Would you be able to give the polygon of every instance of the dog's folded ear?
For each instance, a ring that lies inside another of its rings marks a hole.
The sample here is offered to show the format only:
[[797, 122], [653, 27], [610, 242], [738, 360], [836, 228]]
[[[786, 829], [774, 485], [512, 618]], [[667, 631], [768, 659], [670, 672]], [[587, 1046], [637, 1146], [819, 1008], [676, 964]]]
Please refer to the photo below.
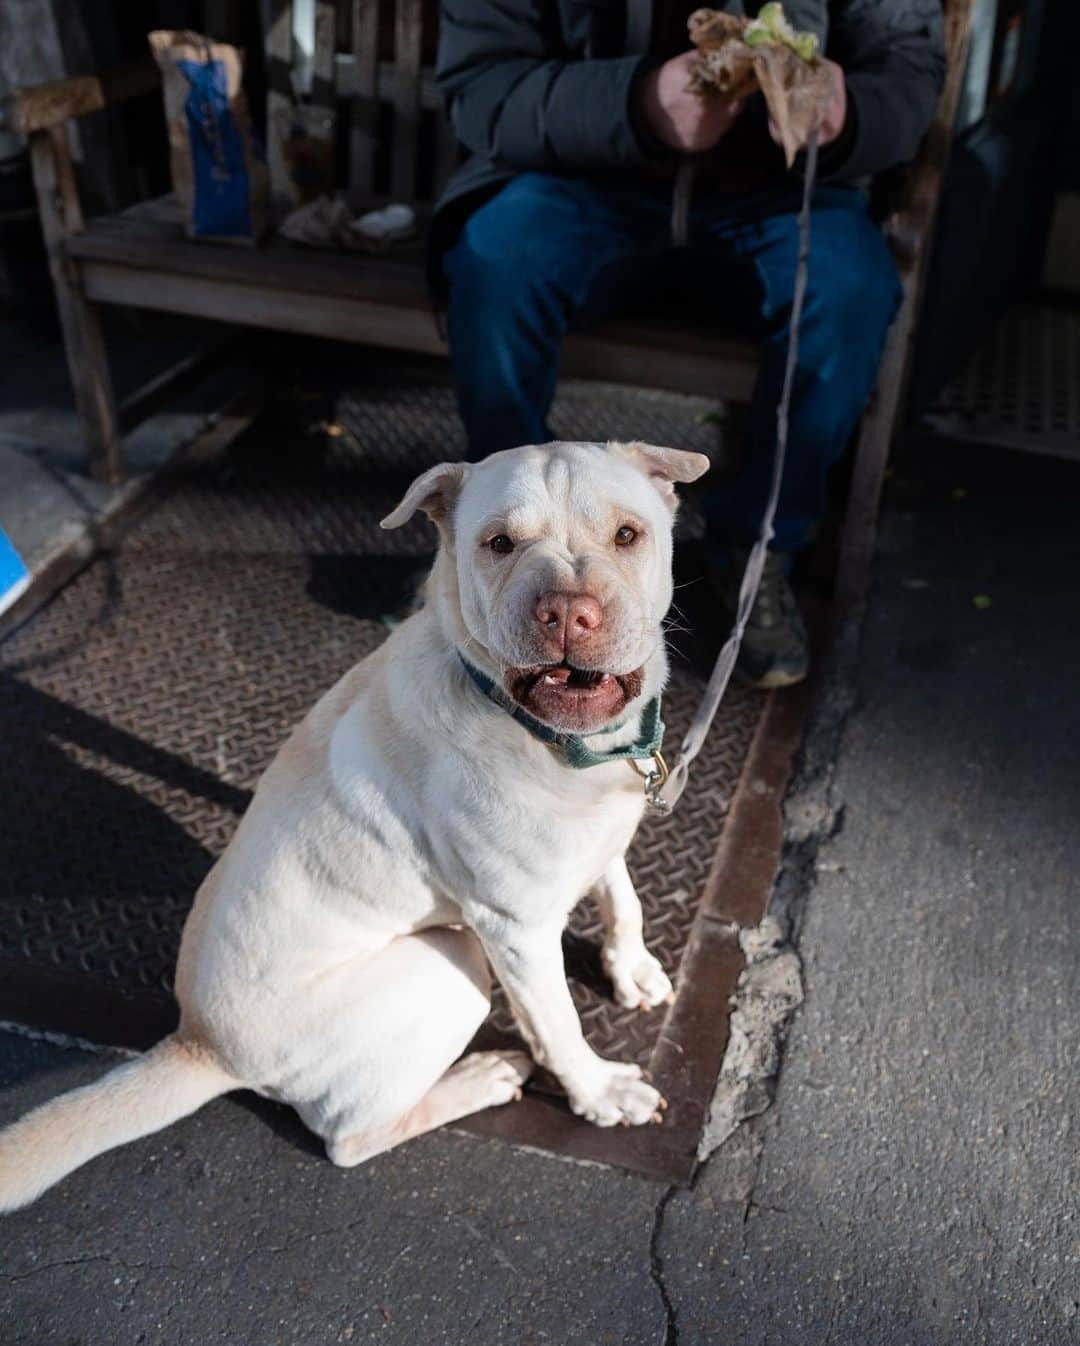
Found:
[[610, 451], [617, 453], [629, 460], [648, 477], [672, 510], [676, 508], [677, 501], [674, 490], [674, 483], [685, 483], [695, 481], [710, 468], [710, 461], [707, 456], [694, 452], [636, 442], [623, 443], [613, 442], [608, 445]]
[[384, 529], [392, 529], [402, 526], [411, 519], [417, 509], [422, 509], [439, 527], [445, 523], [468, 473], [468, 464], [461, 462], [439, 464], [427, 470], [412, 482], [402, 499], [392, 512], [381, 520], [380, 526]]

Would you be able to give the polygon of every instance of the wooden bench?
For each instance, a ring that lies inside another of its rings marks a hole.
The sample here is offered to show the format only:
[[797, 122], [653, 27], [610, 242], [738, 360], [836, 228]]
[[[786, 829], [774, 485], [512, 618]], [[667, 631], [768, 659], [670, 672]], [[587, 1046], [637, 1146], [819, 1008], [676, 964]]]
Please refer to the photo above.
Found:
[[[155, 88], [157, 68], [141, 65], [100, 77], [85, 77], [19, 91], [10, 98], [8, 122], [29, 139], [33, 172], [75, 397], [93, 475], [107, 481], [121, 480], [125, 469], [98, 305], [119, 304], [435, 355], [447, 352], [426, 294], [422, 244], [400, 245], [381, 258], [295, 248], [275, 238], [256, 250], [188, 240], [170, 198], [140, 204], [116, 216], [83, 218], [66, 127], [70, 120]], [[347, 140], [350, 200], [357, 205], [397, 199], [416, 203], [421, 217], [458, 161], [458, 151], [439, 109], [424, 30], [423, 0], [356, 0], [349, 5], [316, 0], [312, 98], [297, 110], [288, 89], [293, 53], [291, 2], [271, 0], [266, 4], [267, 152], [273, 194], [280, 204], [288, 196], [285, 144], [299, 119], [309, 135]], [[904, 299], [883, 355], [876, 393], [860, 427], [838, 574], [838, 600], [842, 610], [858, 597], [867, 572], [888, 451], [903, 402], [910, 347], [927, 267], [929, 247], [967, 56], [974, 0], [945, 0], [949, 73], [935, 120], [886, 228], [903, 272]], [[566, 373], [744, 401], [749, 397], [758, 361], [754, 347], [732, 337], [678, 324], [616, 322], [568, 339], [563, 366]], [[393, 59], [379, 60], [379, 45], [393, 16]]]

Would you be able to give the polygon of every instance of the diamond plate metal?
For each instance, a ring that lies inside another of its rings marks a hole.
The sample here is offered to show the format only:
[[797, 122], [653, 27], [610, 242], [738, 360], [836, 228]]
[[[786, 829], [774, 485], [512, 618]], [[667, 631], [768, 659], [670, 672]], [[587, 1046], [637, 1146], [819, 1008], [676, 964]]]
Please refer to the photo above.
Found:
[[1080, 314], [1065, 308], [1033, 305], [1015, 307], [997, 322], [968, 367], [943, 390], [938, 403], [926, 420], [942, 434], [985, 444], [997, 444], [1074, 459], [1080, 458]]

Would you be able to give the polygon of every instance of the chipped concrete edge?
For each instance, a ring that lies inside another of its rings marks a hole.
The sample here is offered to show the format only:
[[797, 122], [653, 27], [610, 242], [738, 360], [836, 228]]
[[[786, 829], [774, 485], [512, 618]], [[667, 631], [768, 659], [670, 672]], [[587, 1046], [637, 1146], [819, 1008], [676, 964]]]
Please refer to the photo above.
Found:
[[785, 831], [781, 859], [768, 910], [760, 924], [740, 931], [739, 938], [746, 964], [731, 1000], [729, 1039], [696, 1158], [703, 1163], [748, 1120], [767, 1111], [775, 1095], [786, 1033], [805, 994], [797, 940], [806, 904], [815, 882], [817, 850], [838, 830], [843, 815], [833, 793], [833, 772], [846, 726], [856, 703], [856, 673], [864, 610], [861, 606], [840, 627], [830, 651], [784, 803]]
[[801, 963], [776, 917], [768, 914], [758, 926], [742, 930], [739, 936], [746, 963], [732, 998], [728, 1041], [707, 1124], [698, 1147], [698, 1161], [705, 1159], [734, 1133], [742, 1122], [765, 1111], [772, 1101], [779, 1069], [781, 1044], [786, 1027], [803, 996]]

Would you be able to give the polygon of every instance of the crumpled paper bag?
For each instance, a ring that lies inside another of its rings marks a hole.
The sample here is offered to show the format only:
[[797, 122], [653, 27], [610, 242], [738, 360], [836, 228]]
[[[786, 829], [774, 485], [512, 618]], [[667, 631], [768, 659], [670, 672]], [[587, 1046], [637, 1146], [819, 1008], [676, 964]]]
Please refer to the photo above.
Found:
[[414, 237], [416, 230], [415, 215], [411, 207], [403, 204], [392, 204], [356, 218], [343, 198], [321, 195], [290, 212], [278, 227], [278, 233], [292, 243], [309, 247], [324, 248], [359, 249], [370, 252], [383, 252], [393, 244]]
[[780, 5], [766, 5], [756, 21], [709, 9], [700, 9], [691, 14], [688, 25], [691, 42], [697, 47], [700, 58], [691, 75], [690, 90], [703, 95], [718, 94], [734, 101], [761, 89], [781, 142], [789, 169], [797, 153], [806, 147], [813, 130], [820, 126], [832, 101], [832, 80], [827, 66], [816, 53], [816, 40], [812, 35], [794, 33], [786, 23]]

